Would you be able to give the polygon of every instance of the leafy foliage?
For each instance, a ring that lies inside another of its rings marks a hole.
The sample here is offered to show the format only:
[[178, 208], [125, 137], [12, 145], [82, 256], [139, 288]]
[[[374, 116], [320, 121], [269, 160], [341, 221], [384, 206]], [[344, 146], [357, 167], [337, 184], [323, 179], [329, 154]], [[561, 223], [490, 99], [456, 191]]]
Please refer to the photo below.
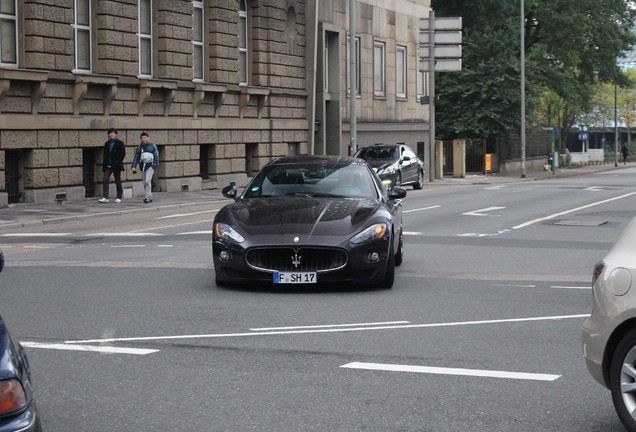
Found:
[[[636, 12], [626, 0], [526, 0], [525, 15], [525, 45], [526, 105], [528, 124], [539, 127], [558, 124], [563, 134], [567, 133], [579, 114], [592, 111], [594, 90], [598, 83], [615, 82], [626, 87], [630, 82], [617, 64], [617, 59], [630, 49], [636, 40], [630, 30], [633, 26]], [[520, 133], [520, 0], [431, 0], [436, 16], [461, 16], [463, 20], [463, 71], [456, 73], [437, 73], [436, 78], [436, 91], [440, 98], [436, 108], [436, 130], [438, 139], [486, 137], [491, 138]]]

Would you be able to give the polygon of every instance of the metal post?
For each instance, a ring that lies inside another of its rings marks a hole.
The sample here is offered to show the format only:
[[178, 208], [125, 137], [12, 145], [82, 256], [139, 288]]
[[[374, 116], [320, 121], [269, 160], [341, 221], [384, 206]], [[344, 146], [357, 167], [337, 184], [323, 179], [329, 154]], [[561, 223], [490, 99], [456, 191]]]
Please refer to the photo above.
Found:
[[429, 14], [429, 68], [428, 72], [429, 80], [429, 162], [429, 181], [434, 183], [435, 177], [436, 164], [435, 161], [435, 55], [434, 57], [435, 49], [435, 14], [432, 9]]
[[618, 143], [619, 139], [618, 124], [618, 116], [617, 95], [617, 85], [615, 81], [615, 90], [614, 99], [615, 105], [614, 110], [615, 117], [614, 115], [615, 127], [615, 167], [619, 166], [618, 165]]
[[357, 95], [356, 78], [357, 74], [356, 67], [357, 54], [355, 46], [356, 34], [356, 0], [350, 0], [349, 5], [349, 25], [350, 29], [349, 44], [349, 56], [350, 98], [350, 137], [349, 154], [350, 156], [354, 154], [356, 150], [357, 130], [357, 120], [356, 99]]
[[526, 173], [525, 163], [526, 161], [526, 130], [525, 97], [525, 13], [524, 0], [521, 0], [520, 19], [520, 58], [521, 80], [521, 130], [520, 134], [521, 140], [521, 178], [526, 178]]

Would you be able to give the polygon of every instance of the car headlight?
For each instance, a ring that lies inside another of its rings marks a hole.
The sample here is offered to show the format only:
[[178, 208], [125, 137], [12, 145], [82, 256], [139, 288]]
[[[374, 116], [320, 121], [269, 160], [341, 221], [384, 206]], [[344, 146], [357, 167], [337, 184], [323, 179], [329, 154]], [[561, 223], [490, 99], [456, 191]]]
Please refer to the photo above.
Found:
[[241, 243], [245, 241], [245, 238], [239, 233], [235, 230], [229, 225], [224, 223], [216, 223], [215, 226], [215, 233], [216, 237], [221, 239], [234, 241], [238, 243]]
[[24, 408], [27, 404], [27, 399], [23, 388], [19, 380], [15, 379], [7, 379], [9, 380], [0, 381], [0, 416], [16, 412]]
[[391, 175], [395, 173], [396, 171], [395, 167], [393, 166], [388, 167], [383, 169], [379, 169], [378, 172], [378, 174], [387, 175]]
[[351, 238], [351, 243], [357, 244], [380, 239], [386, 234], [387, 225], [383, 223], [378, 223], [380, 224], [375, 224], [367, 228], [358, 234]]

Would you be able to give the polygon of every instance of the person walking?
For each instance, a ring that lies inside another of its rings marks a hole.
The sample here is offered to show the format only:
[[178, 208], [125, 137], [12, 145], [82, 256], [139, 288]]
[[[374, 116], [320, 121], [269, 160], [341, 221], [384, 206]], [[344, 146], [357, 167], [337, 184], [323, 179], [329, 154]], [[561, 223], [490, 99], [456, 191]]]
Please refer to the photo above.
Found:
[[123, 190], [121, 178], [121, 172], [125, 169], [124, 160], [126, 151], [124, 142], [117, 138], [117, 130], [113, 128], [109, 128], [108, 133], [109, 139], [105, 142], [103, 150], [103, 163], [102, 167], [103, 175], [103, 197], [97, 201], [100, 203], [109, 203], [109, 198], [110, 176], [113, 175], [115, 180], [117, 195], [115, 202], [120, 203], [123, 196]]
[[623, 157], [624, 165], [626, 165], [626, 161], [629, 151], [627, 146], [623, 143], [621, 147], [621, 152]]
[[159, 163], [159, 155], [157, 147], [154, 143], [150, 142], [148, 133], [142, 132], [140, 135], [140, 144], [136, 150], [132, 165], [132, 170], [133, 174], [137, 172], [137, 165], [142, 172], [142, 176], [144, 188], [144, 203], [148, 203], [152, 202], [152, 180], [154, 172]]

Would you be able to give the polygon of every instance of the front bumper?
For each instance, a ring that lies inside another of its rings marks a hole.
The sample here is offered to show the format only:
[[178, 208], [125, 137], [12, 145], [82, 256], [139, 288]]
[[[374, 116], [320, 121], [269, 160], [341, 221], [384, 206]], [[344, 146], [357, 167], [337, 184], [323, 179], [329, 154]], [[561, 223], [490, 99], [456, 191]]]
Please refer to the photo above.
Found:
[[[336, 282], [353, 283], [377, 283], [383, 280], [386, 271], [388, 252], [388, 241], [384, 239], [354, 246], [346, 249], [347, 261], [344, 267], [335, 270], [317, 271], [317, 284]], [[276, 270], [257, 270], [248, 265], [245, 257], [248, 250], [235, 243], [214, 240], [213, 245], [213, 261], [217, 279], [222, 282], [242, 284], [251, 283], [273, 283], [273, 275]], [[230, 260], [221, 260], [220, 255], [223, 250], [231, 255]], [[372, 261], [368, 258], [375, 251], [378, 255], [377, 261]]]

